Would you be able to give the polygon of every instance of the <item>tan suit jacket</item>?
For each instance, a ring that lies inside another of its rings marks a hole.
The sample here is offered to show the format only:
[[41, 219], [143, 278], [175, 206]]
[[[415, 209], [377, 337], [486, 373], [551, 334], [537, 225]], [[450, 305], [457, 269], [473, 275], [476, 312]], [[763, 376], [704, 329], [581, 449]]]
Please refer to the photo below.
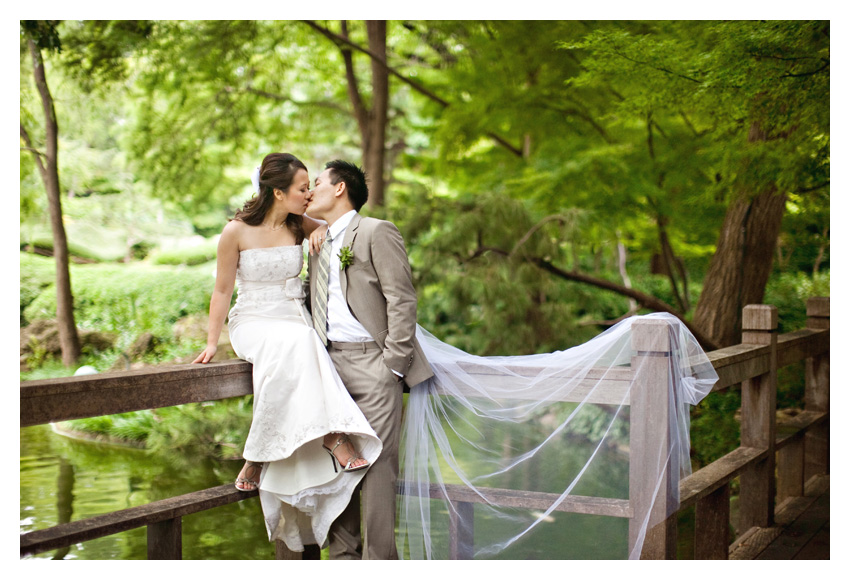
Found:
[[[343, 247], [350, 246], [354, 260], [340, 274], [340, 285], [351, 313], [366, 329], [383, 351], [384, 361], [388, 368], [402, 373], [407, 384], [412, 387], [434, 375], [415, 337], [417, 301], [410, 267], [402, 236], [392, 222], [361, 216], [358, 212], [346, 228], [343, 239]], [[314, 270], [316, 257], [311, 254], [309, 260], [311, 302], [316, 295]]]

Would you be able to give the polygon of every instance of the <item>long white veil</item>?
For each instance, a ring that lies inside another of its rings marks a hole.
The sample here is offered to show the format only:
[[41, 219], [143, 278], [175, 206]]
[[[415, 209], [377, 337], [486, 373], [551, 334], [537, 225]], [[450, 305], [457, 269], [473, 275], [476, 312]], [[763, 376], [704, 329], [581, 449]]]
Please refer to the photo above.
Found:
[[398, 534], [397, 542], [402, 559], [586, 559], [639, 558], [647, 531], [679, 508], [678, 479], [690, 473], [689, 408], [707, 395], [718, 378], [708, 358], [684, 324], [667, 313], [627, 318], [585, 344], [554, 353], [509, 357], [477, 357], [447, 345], [419, 327], [416, 334], [436, 376], [411, 388], [402, 433]]

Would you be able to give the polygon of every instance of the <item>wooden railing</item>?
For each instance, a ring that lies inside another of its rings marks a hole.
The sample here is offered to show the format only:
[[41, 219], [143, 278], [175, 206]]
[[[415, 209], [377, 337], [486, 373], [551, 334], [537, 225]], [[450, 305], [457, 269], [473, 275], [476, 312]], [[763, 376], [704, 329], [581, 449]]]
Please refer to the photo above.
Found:
[[[727, 558], [729, 545], [729, 483], [740, 477], [740, 524], [743, 528], [771, 526], [775, 499], [803, 495], [803, 483], [815, 474], [828, 472], [829, 342], [829, 298], [809, 299], [807, 328], [777, 337], [777, 314], [774, 306], [749, 306], [744, 309], [742, 344], [708, 353], [720, 379], [713, 391], [722, 391], [740, 383], [742, 392], [741, 447], [680, 482], [681, 510], [696, 505], [695, 558]], [[21, 383], [20, 406], [21, 427], [59, 421], [243, 396], [251, 393], [251, 365], [240, 360], [220, 363], [161, 367], [155, 369]], [[629, 369], [609, 376], [594, 392], [598, 402], [622, 401], [622, 393], [632, 384], [631, 394], [630, 495], [628, 500], [571, 496], [558, 505], [555, 510], [630, 518], [630, 549], [640, 526], [633, 517], [648, 500], [640, 454], [648, 442], [666, 438], [666, 426], [645, 419], [648, 414], [665, 413], [668, 364], [662, 354], [670, 350], [667, 328], [650, 320], [634, 327], [632, 350], [645, 359], [641, 377], [633, 377]], [[148, 558], [153, 559], [180, 559], [182, 548], [181, 522], [182, 516], [257, 496], [257, 492], [239, 492], [229, 484], [20, 535], [21, 556], [48, 551], [143, 526], [148, 528]], [[778, 429], [775, 420], [777, 368], [806, 360], [806, 410]], [[471, 558], [473, 543], [473, 504], [482, 500], [461, 486], [447, 486], [453, 507], [449, 530], [451, 559]], [[676, 514], [646, 533], [641, 558], [676, 558]], [[551, 506], [556, 496], [535, 492], [489, 489], [488, 502], [537, 510]], [[308, 546], [304, 554], [290, 552], [281, 541], [276, 542], [277, 559], [319, 558], [318, 546]], [[661, 494], [668, 493], [672, 481], [662, 485]], [[426, 492], [437, 498], [437, 489]], [[663, 496], [655, 505], [666, 505]]]
[[[809, 298], [807, 305], [807, 328], [777, 336], [778, 316], [775, 306], [755, 305], [744, 308], [742, 344], [711, 352], [708, 356], [721, 379], [712, 391], [717, 392], [741, 384], [741, 446], [683, 480], [680, 485], [681, 510], [695, 505], [694, 557], [698, 559], [727, 559], [729, 553], [730, 503], [730, 482], [738, 476], [740, 485], [738, 530], [773, 526], [776, 501], [803, 495], [805, 482], [815, 475], [829, 473], [829, 298]], [[776, 422], [777, 369], [805, 360], [805, 392], [804, 411], [780, 426]], [[675, 515], [668, 522], [668, 533], [675, 536]], [[668, 551], [662, 557], [675, 558], [675, 554]]]

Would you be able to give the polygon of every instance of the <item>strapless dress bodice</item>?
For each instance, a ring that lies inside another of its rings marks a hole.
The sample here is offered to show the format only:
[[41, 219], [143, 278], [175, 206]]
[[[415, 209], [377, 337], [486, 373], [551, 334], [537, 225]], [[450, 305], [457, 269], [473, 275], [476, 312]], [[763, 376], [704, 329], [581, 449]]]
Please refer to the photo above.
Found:
[[303, 283], [299, 276], [303, 267], [303, 252], [301, 244], [263, 248], [249, 249], [240, 251], [236, 275], [237, 305], [246, 307], [266, 302], [273, 302], [285, 299], [304, 299]]
[[229, 327], [232, 332], [236, 326], [249, 319], [258, 317], [269, 318], [283, 318], [296, 317], [313, 326], [304, 304], [305, 293], [303, 281], [299, 276], [303, 267], [303, 250], [301, 245], [292, 245], [242, 250], [239, 255], [236, 277], [237, 300], [228, 315]]

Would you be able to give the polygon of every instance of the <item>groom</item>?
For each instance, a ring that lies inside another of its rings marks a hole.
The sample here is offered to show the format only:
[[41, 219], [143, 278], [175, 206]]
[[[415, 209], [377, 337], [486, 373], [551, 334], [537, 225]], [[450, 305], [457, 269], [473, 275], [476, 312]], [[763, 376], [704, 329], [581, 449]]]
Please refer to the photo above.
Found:
[[403, 384], [416, 385], [433, 375], [415, 337], [417, 300], [403, 240], [397, 228], [390, 222], [362, 216], [357, 213], [367, 200], [368, 190], [363, 170], [350, 163], [336, 159], [328, 163], [317, 179], [307, 211], [311, 217], [325, 220], [330, 227], [319, 255], [311, 254], [309, 260], [311, 303], [316, 331], [327, 345], [329, 354], [344, 384], [383, 444], [383, 452], [369, 469], [362, 483], [363, 537], [361, 542], [361, 500], [355, 492], [349, 505], [332, 525], [329, 532], [330, 559], [398, 559], [395, 541], [396, 485], [399, 469], [399, 444], [401, 428]]

